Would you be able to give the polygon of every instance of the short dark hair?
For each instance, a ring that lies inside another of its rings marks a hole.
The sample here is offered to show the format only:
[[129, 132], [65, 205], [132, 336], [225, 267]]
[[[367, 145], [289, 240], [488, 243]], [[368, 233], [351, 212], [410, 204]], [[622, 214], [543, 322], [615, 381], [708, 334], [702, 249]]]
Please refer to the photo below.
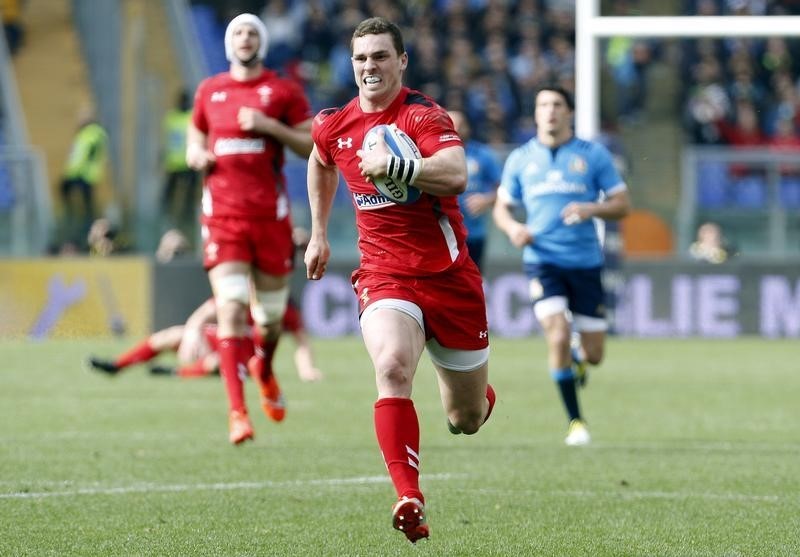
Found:
[[395, 24], [382, 17], [373, 17], [362, 21], [356, 28], [351, 39], [351, 52], [352, 50], [354, 39], [369, 35], [389, 34], [396, 49], [398, 55], [402, 55], [405, 51], [401, 29]]
[[557, 93], [563, 97], [568, 107], [572, 111], [574, 111], [574, 100], [572, 94], [568, 90], [561, 86], [552, 84], [550, 85], [543, 85], [538, 88], [536, 92], [535, 99], [542, 91], [549, 91]]

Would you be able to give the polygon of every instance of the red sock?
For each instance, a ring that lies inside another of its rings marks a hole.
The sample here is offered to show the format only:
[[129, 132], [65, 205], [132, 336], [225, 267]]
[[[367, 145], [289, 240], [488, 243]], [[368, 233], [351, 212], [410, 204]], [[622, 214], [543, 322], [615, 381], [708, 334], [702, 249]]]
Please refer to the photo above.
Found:
[[249, 337], [243, 337], [240, 347], [241, 353], [240, 357], [242, 361], [246, 362], [254, 355], [255, 351], [255, 347], [254, 342], [252, 338], [248, 336]]
[[260, 361], [256, 370], [258, 374], [258, 378], [263, 385], [273, 372], [273, 361], [280, 337], [279, 335], [275, 340], [268, 340], [263, 337], [257, 327], [253, 327], [254, 335], [253, 341], [255, 354]]
[[178, 377], [188, 378], [201, 377], [208, 374], [204, 367], [204, 361], [202, 358], [192, 363], [178, 368], [176, 373]]
[[220, 373], [224, 382], [229, 402], [229, 406], [231, 411], [247, 412], [244, 399], [243, 378], [246, 368], [241, 360], [241, 345], [244, 340], [240, 337], [230, 337], [228, 338], [220, 339], [218, 345], [218, 350], [220, 357]]
[[138, 363], [148, 361], [155, 357], [159, 352], [156, 351], [149, 345], [149, 337], [118, 357], [115, 363], [118, 367], [123, 368]]
[[412, 400], [403, 398], [381, 398], [374, 405], [374, 423], [379, 446], [392, 481], [399, 497], [405, 496], [418, 499], [424, 503], [424, 498], [419, 487], [419, 440], [420, 436], [418, 419]]

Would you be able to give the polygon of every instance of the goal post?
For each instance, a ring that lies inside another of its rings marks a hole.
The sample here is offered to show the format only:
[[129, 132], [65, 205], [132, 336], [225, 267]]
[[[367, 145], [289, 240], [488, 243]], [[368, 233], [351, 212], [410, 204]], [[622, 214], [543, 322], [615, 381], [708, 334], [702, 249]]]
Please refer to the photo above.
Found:
[[800, 36], [800, 16], [599, 16], [599, 0], [577, 0], [576, 5], [576, 104], [575, 127], [577, 135], [589, 139], [595, 138], [599, 132], [599, 86], [600, 74], [599, 39], [611, 37], [664, 37], [683, 38], [706, 37], [741, 37]]

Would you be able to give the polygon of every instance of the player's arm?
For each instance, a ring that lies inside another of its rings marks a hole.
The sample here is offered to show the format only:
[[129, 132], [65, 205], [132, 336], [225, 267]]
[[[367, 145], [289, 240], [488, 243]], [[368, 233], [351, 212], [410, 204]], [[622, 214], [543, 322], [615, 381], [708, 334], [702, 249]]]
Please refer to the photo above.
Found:
[[495, 183], [494, 190], [487, 192], [479, 192], [467, 194], [467, 196], [464, 201], [465, 207], [470, 216], [477, 216], [481, 215], [493, 207], [497, 197], [496, 190], [497, 185]]
[[462, 146], [451, 146], [438, 151], [430, 157], [423, 158], [421, 169], [413, 185], [419, 189], [436, 196], [446, 196], [457, 195], [465, 191], [467, 184], [467, 173], [465, 152]]
[[574, 224], [590, 218], [598, 218], [606, 220], [618, 220], [628, 215], [631, 209], [631, 202], [627, 189], [623, 189], [610, 195], [602, 201], [594, 202], [574, 202], [567, 205], [562, 211], [562, 219], [567, 224]]
[[[423, 191], [436, 196], [448, 196], [457, 195], [465, 191], [467, 184], [467, 173], [465, 152], [461, 145], [443, 148], [427, 158], [415, 159], [413, 164], [418, 168], [417, 175], [413, 180], [412, 185]], [[379, 141], [373, 150], [358, 150], [357, 154], [361, 159], [359, 166], [362, 175], [369, 181], [387, 176], [390, 153], [382, 131], [378, 133]]]
[[311, 219], [311, 233], [304, 259], [307, 269], [307, 279], [318, 280], [324, 275], [330, 255], [330, 248], [327, 236], [328, 225], [332, 206], [339, 179], [336, 166], [328, 166], [322, 162], [314, 145], [309, 158], [307, 180]]
[[513, 245], [519, 248], [533, 242], [533, 236], [526, 225], [518, 221], [514, 216], [512, 203], [502, 195], [497, 195], [493, 210], [493, 218], [496, 225], [500, 230], [506, 234]]
[[178, 359], [182, 362], [191, 362], [196, 360], [208, 353], [210, 349], [203, 334], [203, 326], [216, 322], [216, 306], [212, 297], [198, 307], [188, 318], [183, 328], [183, 332], [178, 351]]
[[496, 201], [498, 188], [500, 184], [501, 170], [493, 154], [488, 153], [481, 162], [480, 180], [485, 184], [490, 185], [484, 192], [466, 193], [464, 200], [464, 206], [469, 215], [477, 217], [489, 211], [491, 211]]
[[312, 150], [313, 142], [310, 134], [312, 122], [310, 118], [294, 126], [290, 126], [275, 118], [268, 116], [258, 109], [247, 107], [241, 107], [237, 115], [240, 128], [244, 131], [251, 131], [263, 135], [269, 135], [290, 149], [299, 156], [305, 158], [309, 156]]
[[216, 305], [213, 298], [210, 298], [195, 309], [193, 313], [190, 315], [185, 324], [187, 328], [193, 328], [199, 330], [205, 325], [216, 322]]
[[208, 150], [206, 134], [199, 130], [194, 124], [190, 122], [187, 129], [187, 140], [186, 161], [188, 166], [194, 170], [199, 171], [204, 171], [214, 164], [215, 160], [215, 156]]

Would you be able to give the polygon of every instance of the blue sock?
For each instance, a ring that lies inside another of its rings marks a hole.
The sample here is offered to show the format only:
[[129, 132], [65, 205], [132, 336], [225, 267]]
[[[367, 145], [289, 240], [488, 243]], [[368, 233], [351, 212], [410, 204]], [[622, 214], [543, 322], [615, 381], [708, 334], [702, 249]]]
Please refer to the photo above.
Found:
[[576, 419], [580, 419], [580, 414], [577, 396], [575, 377], [572, 368], [568, 367], [563, 369], [551, 370], [551, 375], [558, 387], [565, 408], [570, 420]]

